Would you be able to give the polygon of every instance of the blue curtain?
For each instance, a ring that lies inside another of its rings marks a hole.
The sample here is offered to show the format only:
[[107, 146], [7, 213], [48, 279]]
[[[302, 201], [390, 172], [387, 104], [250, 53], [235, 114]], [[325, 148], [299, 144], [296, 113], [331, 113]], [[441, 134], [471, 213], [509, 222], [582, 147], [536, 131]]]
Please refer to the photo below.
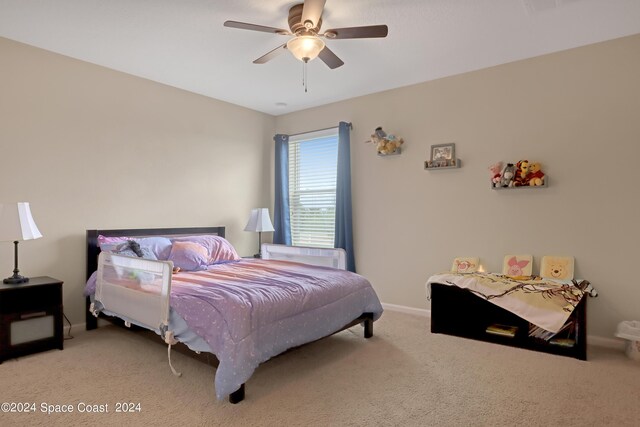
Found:
[[280, 244], [291, 245], [291, 237], [289, 207], [289, 194], [288, 163], [288, 147], [289, 135], [278, 134], [274, 136], [275, 146], [275, 195], [274, 218], [274, 228], [273, 243]]
[[334, 247], [345, 249], [347, 257], [347, 269], [352, 272], [356, 272], [355, 263], [353, 238], [352, 215], [351, 180], [350, 159], [350, 137], [351, 123], [339, 122], [338, 145], [337, 179], [336, 198], [335, 237]]

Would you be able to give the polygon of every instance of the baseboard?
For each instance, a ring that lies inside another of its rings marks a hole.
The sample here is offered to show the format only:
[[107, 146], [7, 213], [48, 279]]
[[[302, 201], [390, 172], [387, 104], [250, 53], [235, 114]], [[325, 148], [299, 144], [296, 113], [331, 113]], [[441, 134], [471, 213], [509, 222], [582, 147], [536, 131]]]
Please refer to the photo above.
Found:
[[386, 303], [382, 303], [382, 307], [386, 310], [400, 312], [408, 314], [416, 315], [424, 317], [431, 317], [431, 311], [426, 309], [421, 309], [410, 307], [399, 305]]
[[619, 350], [623, 351], [625, 347], [625, 342], [620, 339], [612, 338], [597, 336], [587, 335], [587, 344], [591, 345]]
[[[624, 350], [625, 342], [622, 340], [614, 338], [604, 337], [591, 335], [587, 335], [587, 344], [595, 346], [609, 348], [619, 350]], [[382, 303], [383, 308], [390, 311], [400, 312], [425, 317], [431, 317], [431, 310], [425, 309], [421, 309], [399, 305], [386, 303]]]

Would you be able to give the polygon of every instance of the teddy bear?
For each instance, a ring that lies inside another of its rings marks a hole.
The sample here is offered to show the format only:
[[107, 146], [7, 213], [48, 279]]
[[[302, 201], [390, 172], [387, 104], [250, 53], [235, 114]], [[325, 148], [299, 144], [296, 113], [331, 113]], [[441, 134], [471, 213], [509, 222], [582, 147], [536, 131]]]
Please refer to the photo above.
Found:
[[398, 139], [393, 135], [387, 135], [387, 137], [383, 139], [378, 139], [377, 144], [377, 149], [378, 153], [383, 154], [391, 154], [395, 152], [404, 142], [402, 138]]
[[385, 155], [395, 153], [398, 149], [404, 142], [402, 138], [398, 138], [392, 134], [388, 134], [382, 130], [382, 127], [377, 127], [372, 135], [370, 140], [364, 142], [371, 142], [376, 145], [376, 149], [379, 154]]
[[512, 163], [508, 163], [502, 171], [502, 175], [499, 186], [502, 187], [512, 187], [514, 183], [513, 180], [516, 174], [516, 166]]
[[530, 184], [528, 184], [529, 164], [528, 160], [519, 160], [516, 165], [516, 175], [514, 179], [514, 186], [526, 186]]
[[544, 185], [544, 174], [541, 170], [541, 164], [538, 162], [532, 162], [529, 167], [528, 181], [530, 186], [540, 186]]
[[491, 187], [495, 187], [499, 186], [501, 179], [503, 162], [499, 161], [488, 168], [491, 174]]

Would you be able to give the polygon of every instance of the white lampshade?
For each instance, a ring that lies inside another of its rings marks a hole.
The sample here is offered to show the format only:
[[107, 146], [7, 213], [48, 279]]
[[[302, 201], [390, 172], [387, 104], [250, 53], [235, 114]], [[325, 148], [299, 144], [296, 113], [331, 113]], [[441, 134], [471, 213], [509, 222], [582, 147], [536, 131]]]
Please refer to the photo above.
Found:
[[299, 36], [292, 39], [287, 42], [287, 49], [298, 59], [304, 62], [311, 60], [317, 57], [324, 48], [325, 44], [323, 40], [315, 36]]
[[29, 203], [23, 202], [9, 204], [0, 204], [0, 241], [21, 241], [41, 238], [42, 236], [36, 225], [31, 213]]
[[244, 231], [259, 232], [271, 232], [275, 231], [270, 219], [269, 212], [267, 208], [256, 208], [251, 210], [251, 215], [245, 228]]

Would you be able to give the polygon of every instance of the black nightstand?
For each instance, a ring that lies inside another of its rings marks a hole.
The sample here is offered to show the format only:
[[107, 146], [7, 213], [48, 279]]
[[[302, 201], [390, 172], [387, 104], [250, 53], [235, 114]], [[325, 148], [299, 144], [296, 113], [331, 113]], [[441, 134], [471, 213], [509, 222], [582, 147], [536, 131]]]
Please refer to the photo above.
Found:
[[8, 359], [33, 353], [53, 349], [63, 349], [63, 324], [62, 281], [49, 277], [33, 277], [26, 283], [15, 285], [0, 284], [0, 363]]

